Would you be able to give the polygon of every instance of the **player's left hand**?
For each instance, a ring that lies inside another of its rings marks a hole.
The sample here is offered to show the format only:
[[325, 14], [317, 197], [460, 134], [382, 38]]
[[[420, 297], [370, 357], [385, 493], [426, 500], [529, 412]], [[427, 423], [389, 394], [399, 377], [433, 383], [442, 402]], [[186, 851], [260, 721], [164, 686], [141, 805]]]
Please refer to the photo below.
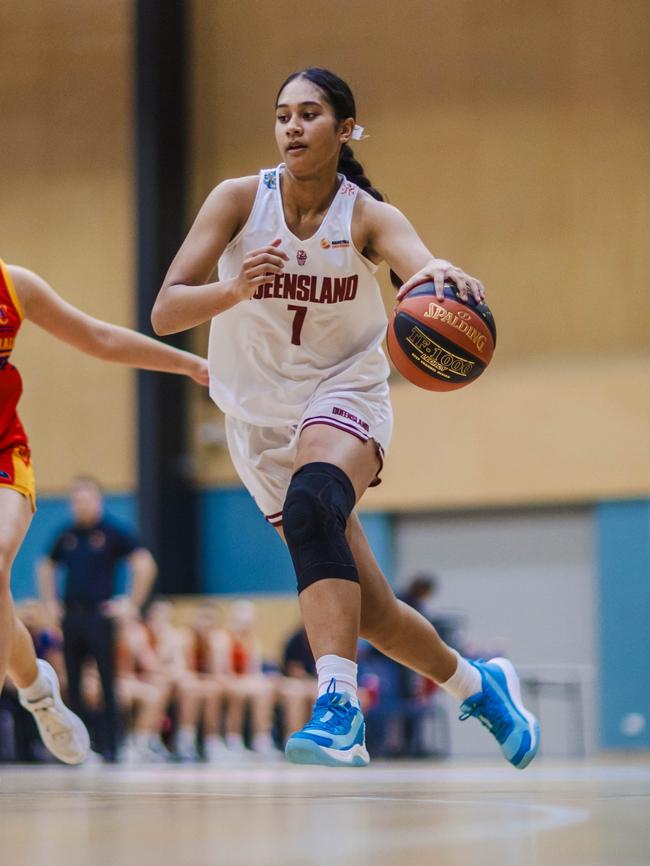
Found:
[[209, 379], [208, 364], [207, 360], [198, 356], [193, 356], [193, 361], [187, 373], [192, 379], [200, 385], [206, 387], [209, 385]]
[[444, 300], [444, 285], [446, 281], [452, 282], [458, 287], [460, 299], [467, 302], [469, 293], [477, 303], [484, 301], [485, 295], [484, 287], [478, 279], [467, 274], [447, 260], [434, 258], [427, 265], [412, 276], [403, 284], [397, 295], [397, 301], [400, 301], [418, 284], [428, 280], [434, 282], [437, 299]]

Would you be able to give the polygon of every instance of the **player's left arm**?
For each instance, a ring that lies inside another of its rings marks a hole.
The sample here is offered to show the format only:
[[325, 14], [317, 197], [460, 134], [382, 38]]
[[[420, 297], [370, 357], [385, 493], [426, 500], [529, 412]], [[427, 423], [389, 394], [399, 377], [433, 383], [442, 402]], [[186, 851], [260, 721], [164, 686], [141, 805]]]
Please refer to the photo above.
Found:
[[73, 306], [56, 293], [52, 287], [38, 275], [22, 267], [10, 265], [9, 269], [17, 294], [25, 313], [25, 317], [56, 337], [85, 353], [100, 359], [118, 362], [132, 367], [188, 375], [203, 386], [208, 384], [207, 362], [194, 354], [177, 349], [129, 329], [96, 319]]
[[396, 297], [400, 300], [417, 284], [426, 279], [433, 280], [438, 298], [444, 298], [444, 281], [452, 281], [458, 288], [461, 299], [467, 300], [469, 291], [477, 302], [484, 300], [484, 289], [481, 282], [447, 260], [435, 257], [427, 248], [408, 219], [395, 207], [386, 203], [365, 199], [362, 218], [367, 238], [366, 247], [372, 259], [386, 262], [389, 266], [404, 282]]
[[128, 556], [128, 562], [131, 574], [131, 587], [129, 595], [134, 608], [139, 611], [148, 598], [157, 575], [157, 565], [151, 553], [146, 548], [140, 547]]

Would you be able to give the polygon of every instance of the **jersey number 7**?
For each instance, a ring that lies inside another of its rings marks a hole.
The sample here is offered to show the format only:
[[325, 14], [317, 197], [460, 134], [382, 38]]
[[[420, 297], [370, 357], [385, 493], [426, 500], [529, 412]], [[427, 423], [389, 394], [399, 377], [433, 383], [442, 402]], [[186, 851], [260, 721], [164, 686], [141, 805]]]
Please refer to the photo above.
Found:
[[292, 325], [292, 336], [291, 343], [294, 345], [301, 345], [301, 332], [308, 308], [305, 306], [288, 304], [288, 310], [295, 311], [295, 313]]

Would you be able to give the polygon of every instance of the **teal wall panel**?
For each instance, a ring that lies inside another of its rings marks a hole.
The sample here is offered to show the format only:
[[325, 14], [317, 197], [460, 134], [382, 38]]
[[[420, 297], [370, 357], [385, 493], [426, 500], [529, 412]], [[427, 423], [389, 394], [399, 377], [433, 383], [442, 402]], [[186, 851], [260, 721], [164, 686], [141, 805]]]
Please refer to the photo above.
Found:
[[639, 500], [600, 503], [596, 509], [598, 531], [600, 654], [600, 740], [603, 748], [650, 748], [650, 501]]
[[[202, 568], [202, 592], [209, 593], [245, 594], [258, 593], [295, 593], [295, 578], [291, 561], [285, 546], [274, 529], [267, 523], [248, 492], [241, 488], [205, 490], [201, 496], [200, 513], [200, 525]], [[371, 513], [362, 516], [364, 527], [380, 564], [390, 576], [393, 569], [392, 531], [388, 515]]]

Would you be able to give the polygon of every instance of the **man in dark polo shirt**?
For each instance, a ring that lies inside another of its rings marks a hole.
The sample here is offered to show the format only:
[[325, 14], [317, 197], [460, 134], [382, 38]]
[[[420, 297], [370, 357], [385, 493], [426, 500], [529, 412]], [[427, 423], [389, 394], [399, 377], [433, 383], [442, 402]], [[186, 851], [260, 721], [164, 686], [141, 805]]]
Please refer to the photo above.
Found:
[[[114, 619], [117, 565], [122, 561], [127, 561], [131, 574], [130, 602], [137, 611], [148, 598], [156, 573], [156, 565], [149, 551], [144, 548], [134, 534], [104, 514], [102, 489], [95, 479], [81, 476], [73, 482], [69, 499], [74, 522], [57, 537], [48, 555], [39, 563], [38, 574], [41, 595], [54, 619], [62, 618], [65, 663], [67, 671], [69, 704], [73, 711], [83, 716], [83, 702], [81, 694], [81, 671], [86, 658], [95, 658], [103, 690], [104, 721], [103, 754], [108, 761], [115, 759], [117, 742], [117, 713], [114, 685], [115, 650], [114, 643]], [[57, 599], [56, 584], [57, 571], [63, 576], [62, 588], [63, 610]]]

